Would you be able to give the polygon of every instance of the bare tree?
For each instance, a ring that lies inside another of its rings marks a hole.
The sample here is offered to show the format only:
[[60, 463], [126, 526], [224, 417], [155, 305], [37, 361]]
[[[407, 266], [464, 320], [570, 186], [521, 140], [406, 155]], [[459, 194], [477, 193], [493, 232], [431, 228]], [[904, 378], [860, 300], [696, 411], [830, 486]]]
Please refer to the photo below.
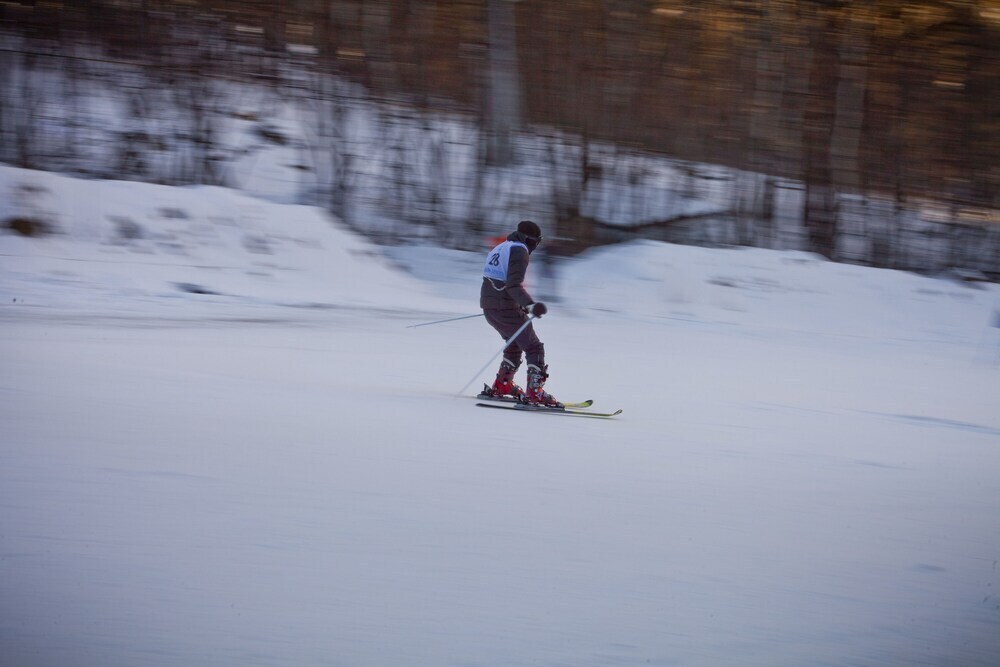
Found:
[[[20, 97], [15, 95], [0, 95], [0, 161], [14, 163], [17, 159], [15, 150], [18, 130], [17, 117], [19, 112], [18, 107], [21, 101]], [[23, 75], [23, 68], [20, 62], [24, 56], [14, 48], [13, 37], [7, 37], [3, 44], [4, 48], [0, 52], [0, 90], [9, 91], [16, 90], [18, 78]]]
[[803, 222], [808, 234], [809, 249], [831, 259], [835, 257], [839, 218], [832, 164], [833, 131], [836, 115], [836, 91], [838, 79], [837, 36], [840, 29], [840, 18], [837, 9], [827, 6], [827, 2], [811, 2], [806, 5], [811, 57], [808, 93], [804, 122], [804, 153], [803, 176], [805, 187]]
[[488, 107], [487, 116], [489, 131], [488, 139], [487, 162], [493, 165], [507, 165], [515, 161], [513, 139], [521, 124], [521, 101], [516, 38], [516, 21], [513, 0], [487, 0], [489, 37]]
[[336, 19], [335, 0], [326, 0], [317, 4], [313, 23], [316, 57], [313, 68], [309, 71], [308, 82], [298, 99], [302, 107], [303, 130], [307, 135], [302, 147], [308, 155], [314, 177], [314, 191], [307, 199], [316, 201], [348, 224], [353, 224], [351, 206], [352, 194], [355, 181], [355, 156], [351, 146], [350, 131], [353, 89], [339, 77], [338, 49], [340, 42], [340, 27]]
[[399, 86], [395, 65], [389, 45], [392, 44], [391, 25], [393, 0], [367, 0], [361, 4], [361, 36], [365, 59], [368, 68], [369, 82], [372, 88], [384, 92], [397, 90]]
[[27, 49], [20, 52], [11, 51], [4, 54], [5, 67], [1, 70], [4, 84], [3, 89], [14, 94], [4, 95], [5, 101], [0, 109], [2, 113], [5, 139], [3, 144], [9, 147], [4, 158], [23, 168], [37, 168], [37, 151], [41, 143], [41, 132], [39, 110], [43, 102], [41, 88], [36, 79], [36, 74], [39, 68], [39, 58], [29, 49], [33, 48], [26, 45]]
[[745, 115], [746, 127], [743, 133], [745, 161], [750, 171], [741, 170], [733, 180], [732, 208], [736, 229], [736, 242], [742, 245], [773, 242], [773, 218], [774, 178], [768, 173], [774, 159], [771, 147], [777, 136], [781, 96], [780, 49], [775, 43], [774, 34], [775, 25], [780, 24], [774, 15], [776, 11], [770, 0], [764, 0], [755, 7], [746, 9], [746, 29], [741, 34], [749, 52], [756, 50], [756, 57], [748, 64], [744, 79], [743, 96], [751, 102]]

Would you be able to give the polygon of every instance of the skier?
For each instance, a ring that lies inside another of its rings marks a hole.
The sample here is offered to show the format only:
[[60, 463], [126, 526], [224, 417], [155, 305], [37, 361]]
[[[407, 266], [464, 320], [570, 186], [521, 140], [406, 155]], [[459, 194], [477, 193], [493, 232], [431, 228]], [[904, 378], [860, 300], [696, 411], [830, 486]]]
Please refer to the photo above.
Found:
[[[527, 320], [528, 314], [540, 319], [548, 310], [544, 303], [534, 301], [522, 285], [529, 262], [529, 255], [542, 241], [541, 229], [534, 221], [524, 220], [518, 224], [517, 229], [488, 253], [483, 273], [480, 301], [487, 322], [507, 341]], [[484, 389], [484, 394], [493, 397], [512, 397], [529, 404], [553, 407], [562, 407], [561, 403], [543, 389], [548, 373], [544, 358], [544, 346], [535, 332], [532, 325], [528, 325], [506, 349], [493, 385]], [[514, 381], [515, 374], [521, 364], [523, 353], [527, 358], [527, 391], [523, 390]]]

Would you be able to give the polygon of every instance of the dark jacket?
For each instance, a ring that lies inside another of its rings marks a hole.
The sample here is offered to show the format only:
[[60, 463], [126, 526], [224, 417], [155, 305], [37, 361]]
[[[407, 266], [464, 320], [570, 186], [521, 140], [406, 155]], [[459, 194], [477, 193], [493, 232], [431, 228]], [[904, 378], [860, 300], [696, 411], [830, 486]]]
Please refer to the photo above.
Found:
[[[524, 246], [513, 246], [510, 252], [507, 270], [507, 281], [501, 285], [495, 280], [484, 277], [481, 288], [480, 301], [480, 307], [484, 309], [509, 310], [520, 310], [529, 306], [534, 300], [523, 287], [523, 283], [529, 262], [529, 251]], [[526, 239], [525, 235], [516, 231], [507, 236], [507, 240], [525, 244]]]

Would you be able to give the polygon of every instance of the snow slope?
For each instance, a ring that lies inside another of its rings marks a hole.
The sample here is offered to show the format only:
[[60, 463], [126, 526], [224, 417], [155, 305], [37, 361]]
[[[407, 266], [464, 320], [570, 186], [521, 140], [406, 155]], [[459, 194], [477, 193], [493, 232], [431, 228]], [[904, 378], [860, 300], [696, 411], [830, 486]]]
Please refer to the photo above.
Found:
[[[246, 311], [278, 305], [293, 308], [375, 308], [405, 310], [418, 301], [421, 308], [443, 304], [423, 295], [428, 290], [388, 267], [382, 256], [359, 236], [337, 227], [320, 208], [275, 204], [228, 189], [207, 187], [178, 188], [134, 182], [91, 182], [0, 166], [0, 220], [21, 217], [45, 221], [54, 233], [35, 239], [12, 234], [3, 237], [4, 264], [3, 289], [26, 307], [70, 309], [85, 312], [160, 312], [165, 308], [180, 314], [195, 309], [216, 311], [220, 305], [237, 306]], [[195, 293], [203, 298], [186, 298]]]
[[612, 422], [482, 410], [454, 394], [500, 345], [498, 337], [478, 318], [411, 330], [409, 324], [475, 312], [481, 256], [426, 248], [376, 249], [311, 208], [270, 205], [227, 191], [79, 181], [0, 168], [1, 218], [32, 213], [51, 219], [61, 233], [41, 239], [0, 234], [0, 369], [0, 665], [993, 665], [1000, 662], [1000, 494], [999, 329], [990, 326], [1000, 290], [825, 262], [801, 253], [693, 248], [648, 242], [602, 249], [560, 266], [554, 286], [533, 265], [531, 290], [560, 297], [536, 327], [547, 346], [553, 394], [626, 411]]

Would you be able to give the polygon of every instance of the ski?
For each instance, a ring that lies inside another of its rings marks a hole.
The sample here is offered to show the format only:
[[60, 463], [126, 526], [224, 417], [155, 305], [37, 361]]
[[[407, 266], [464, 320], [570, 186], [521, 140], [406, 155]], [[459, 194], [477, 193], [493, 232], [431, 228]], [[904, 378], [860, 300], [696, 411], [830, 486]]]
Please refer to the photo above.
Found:
[[479, 407], [528, 412], [536, 412], [546, 414], [598, 418], [606, 419], [614, 417], [622, 413], [622, 408], [612, 412], [603, 413], [563, 407], [550, 407], [535, 405], [529, 405], [518, 402], [512, 401], [511, 402], [475, 403]]
[[[498, 397], [486, 393], [488, 386], [484, 386], [484, 391], [474, 397], [469, 397], [479, 400], [500, 403], [520, 403], [519, 400], [511, 396]], [[588, 408], [593, 405], [594, 400], [588, 400], [577, 402], [562, 402], [563, 407], [580, 409], [584, 408]]]
[[[487, 401], [495, 403], [510, 404], [519, 404], [518, 399], [511, 397], [501, 397], [485, 396], [481, 394], [474, 397], [468, 397], [483, 401]], [[588, 408], [593, 405], [593, 400], [585, 400], [587, 401], [575, 402], [564, 402], [562, 407], [578, 409]]]

